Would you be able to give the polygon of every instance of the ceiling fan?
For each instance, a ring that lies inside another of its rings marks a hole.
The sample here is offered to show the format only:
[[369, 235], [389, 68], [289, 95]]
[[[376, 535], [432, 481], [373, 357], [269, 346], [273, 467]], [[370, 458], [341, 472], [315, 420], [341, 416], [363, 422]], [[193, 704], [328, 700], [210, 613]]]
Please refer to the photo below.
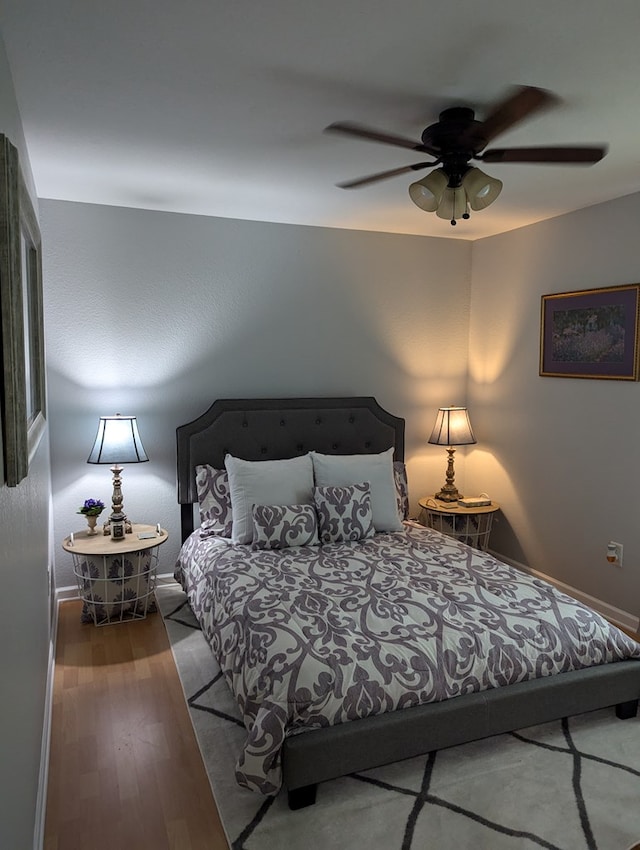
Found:
[[430, 155], [434, 160], [407, 165], [337, 184], [341, 189], [357, 188], [409, 172], [441, 166], [424, 179], [409, 186], [410, 197], [421, 209], [433, 212], [455, 225], [458, 218], [469, 219], [469, 208], [475, 210], [484, 209], [497, 198], [502, 188], [502, 182], [486, 174], [470, 164], [471, 159], [491, 163], [569, 164], [591, 165], [601, 160], [608, 150], [605, 145], [498, 148], [485, 149], [494, 138], [535, 113], [559, 103], [560, 99], [551, 92], [536, 87], [522, 86], [515, 88], [501, 101], [494, 106], [483, 121], [476, 120], [474, 109], [464, 106], [455, 106], [441, 111], [438, 122], [428, 126], [422, 133], [420, 142], [346, 121], [332, 123], [324, 131], [400, 147]]

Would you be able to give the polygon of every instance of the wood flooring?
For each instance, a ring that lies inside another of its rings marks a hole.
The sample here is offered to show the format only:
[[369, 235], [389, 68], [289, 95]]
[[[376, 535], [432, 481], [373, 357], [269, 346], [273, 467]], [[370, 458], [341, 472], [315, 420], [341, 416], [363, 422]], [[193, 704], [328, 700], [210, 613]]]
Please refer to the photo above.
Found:
[[149, 614], [146, 619], [100, 627], [80, 623], [81, 602], [62, 602], [59, 612], [44, 850], [229, 850], [191, 724], [174, 661], [160, 614]]
[[152, 613], [142, 620], [99, 627], [80, 623], [81, 602], [70, 601], [60, 604], [59, 613], [44, 850], [228, 850], [186, 706], [161, 615]]

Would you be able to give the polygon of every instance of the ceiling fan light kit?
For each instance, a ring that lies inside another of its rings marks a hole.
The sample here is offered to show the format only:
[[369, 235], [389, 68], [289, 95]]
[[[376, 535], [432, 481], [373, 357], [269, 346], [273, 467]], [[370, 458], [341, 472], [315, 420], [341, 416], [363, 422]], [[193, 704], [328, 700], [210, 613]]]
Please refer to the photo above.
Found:
[[409, 186], [410, 199], [423, 211], [431, 212], [455, 225], [458, 218], [470, 218], [469, 208], [475, 211], [485, 209], [497, 199], [503, 187], [502, 181], [488, 175], [469, 164], [472, 159], [496, 163], [593, 165], [606, 155], [606, 145], [485, 149], [489, 142], [532, 114], [559, 103], [557, 96], [543, 89], [527, 86], [515, 87], [501, 102], [492, 108], [484, 121], [477, 120], [473, 109], [461, 106], [452, 107], [441, 112], [438, 121], [424, 129], [420, 142], [359, 125], [353, 122], [335, 122], [325, 130], [428, 154], [434, 160], [408, 165], [337, 184], [342, 189], [358, 188], [394, 176], [437, 166], [442, 166]]
[[436, 212], [438, 208], [443, 194], [448, 185], [449, 181], [448, 175], [441, 169], [437, 169], [421, 180], [413, 183], [409, 186], [409, 194], [413, 202], [421, 209], [428, 212]]
[[503, 187], [503, 182], [486, 174], [477, 168], [470, 168], [463, 177], [462, 181], [462, 185], [467, 195], [471, 208], [475, 211], [484, 209], [496, 200], [500, 193]]
[[440, 202], [436, 211], [436, 215], [440, 218], [450, 220], [452, 224], [456, 224], [456, 219], [463, 218], [468, 219], [469, 217], [467, 196], [463, 188], [459, 187], [453, 188], [447, 187], [443, 193]]
[[450, 178], [443, 168], [438, 169], [419, 181], [412, 183], [409, 187], [409, 194], [413, 202], [423, 211], [436, 212], [438, 217], [449, 220], [454, 225], [459, 218], [469, 219], [469, 208], [475, 211], [484, 209], [496, 200], [504, 186], [501, 181], [486, 174], [476, 167], [469, 167], [463, 175], [459, 185], [452, 185], [456, 178]]

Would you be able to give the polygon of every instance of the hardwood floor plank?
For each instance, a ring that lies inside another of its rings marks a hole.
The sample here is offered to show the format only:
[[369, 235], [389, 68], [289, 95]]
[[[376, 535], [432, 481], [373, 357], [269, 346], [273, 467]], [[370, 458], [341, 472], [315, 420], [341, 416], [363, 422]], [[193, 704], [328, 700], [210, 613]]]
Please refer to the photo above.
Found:
[[81, 602], [62, 602], [59, 612], [44, 850], [108, 850], [122, 846], [134, 850], [229, 850], [198, 748], [163, 623], [159, 614], [149, 614], [146, 619], [100, 627], [80, 623]]

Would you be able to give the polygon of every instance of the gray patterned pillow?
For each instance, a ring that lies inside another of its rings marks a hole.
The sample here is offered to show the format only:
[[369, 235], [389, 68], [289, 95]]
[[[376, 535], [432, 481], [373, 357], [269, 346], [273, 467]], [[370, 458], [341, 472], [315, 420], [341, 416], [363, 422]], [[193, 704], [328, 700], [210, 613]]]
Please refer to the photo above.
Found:
[[355, 541], [374, 536], [373, 512], [372, 512], [370, 488], [368, 482], [346, 486], [330, 486], [316, 487], [314, 491], [314, 500], [318, 517], [320, 540], [323, 544]]
[[231, 539], [232, 529], [232, 510], [228, 476], [226, 470], [218, 470], [208, 465], [197, 465], [196, 470], [196, 489], [198, 497], [200, 516], [200, 537], [218, 536]]
[[369, 483], [375, 532], [390, 532], [403, 530], [399, 517], [393, 469], [393, 446], [386, 451], [375, 454], [343, 455], [327, 455], [313, 451], [309, 452], [313, 462], [314, 477], [316, 486], [350, 486], [364, 482]]
[[316, 512], [313, 505], [301, 504], [284, 506], [262, 505], [253, 505], [252, 510], [253, 534], [253, 549], [280, 549], [297, 546], [315, 545], [319, 544]]
[[396, 489], [396, 497], [398, 508], [398, 514], [401, 521], [407, 519], [409, 514], [409, 507], [408, 484], [405, 464], [401, 461], [395, 461], [393, 464], [394, 477]]

